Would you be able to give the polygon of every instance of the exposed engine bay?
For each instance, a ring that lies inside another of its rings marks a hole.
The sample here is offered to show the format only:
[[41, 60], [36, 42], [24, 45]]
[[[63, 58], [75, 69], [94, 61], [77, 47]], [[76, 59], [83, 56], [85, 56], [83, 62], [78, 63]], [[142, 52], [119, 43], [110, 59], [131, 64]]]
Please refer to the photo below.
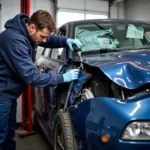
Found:
[[129, 89], [122, 87], [119, 85], [115, 83], [111, 80], [101, 71], [98, 68], [94, 67], [86, 67], [84, 71], [91, 74], [91, 78], [84, 83], [77, 97], [76, 98], [75, 102], [77, 103], [82, 102], [85, 100], [90, 99], [96, 97], [107, 97], [120, 99], [124, 100], [128, 98], [132, 97], [136, 95], [136, 96], [146, 93], [144, 94], [150, 93], [150, 85], [148, 84], [142, 86], [136, 89]]
[[[88, 80], [87, 78], [82, 84], [80, 81], [78, 81], [74, 84], [74, 88], [71, 92], [71, 94], [69, 102], [70, 105], [78, 104], [85, 101], [86, 100], [98, 97], [103, 97], [119, 99], [124, 101], [128, 99], [136, 98], [143, 95], [148, 94], [149, 96], [150, 92], [150, 83], [144, 84], [141, 86], [137, 88], [133, 89], [126, 88], [121, 86], [106, 76], [106, 74], [97, 67], [93, 66], [90, 66], [86, 64], [84, 64], [84, 69], [79, 68], [84, 74], [89, 76]], [[57, 89], [58, 91], [55, 97], [56, 97], [57, 100], [61, 99], [61, 101], [57, 101], [56, 108], [59, 109], [63, 107], [67, 98], [67, 97], [69, 86], [70, 83], [63, 83], [65, 84], [60, 84]], [[80, 63], [79, 62], [75, 62], [68, 68], [78, 68], [80, 67]], [[63, 91], [62, 93], [62, 89], [64, 89]]]

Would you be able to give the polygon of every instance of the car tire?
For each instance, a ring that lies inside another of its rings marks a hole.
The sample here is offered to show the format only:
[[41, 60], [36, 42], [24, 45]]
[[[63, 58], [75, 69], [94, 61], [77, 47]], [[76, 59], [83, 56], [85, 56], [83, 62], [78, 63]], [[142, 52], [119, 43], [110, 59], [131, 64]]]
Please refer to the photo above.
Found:
[[59, 149], [66, 150], [78, 150], [78, 144], [76, 139], [74, 135], [73, 136], [73, 131], [71, 122], [68, 112], [65, 112], [65, 114], [61, 108], [57, 113], [55, 118], [54, 129], [54, 140], [53, 142], [54, 150], [61, 150]]

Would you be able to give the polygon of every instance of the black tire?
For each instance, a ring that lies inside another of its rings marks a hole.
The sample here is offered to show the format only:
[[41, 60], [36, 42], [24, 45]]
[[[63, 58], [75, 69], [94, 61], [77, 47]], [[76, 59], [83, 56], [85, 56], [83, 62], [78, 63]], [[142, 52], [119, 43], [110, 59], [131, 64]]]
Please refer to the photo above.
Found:
[[[53, 142], [54, 150], [78, 150], [78, 146], [76, 138], [74, 137], [72, 127], [71, 120], [70, 120], [68, 112], [64, 113], [62, 109], [58, 110], [58, 111], [56, 115], [54, 126], [54, 140]], [[63, 147], [60, 146], [62, 145]]]

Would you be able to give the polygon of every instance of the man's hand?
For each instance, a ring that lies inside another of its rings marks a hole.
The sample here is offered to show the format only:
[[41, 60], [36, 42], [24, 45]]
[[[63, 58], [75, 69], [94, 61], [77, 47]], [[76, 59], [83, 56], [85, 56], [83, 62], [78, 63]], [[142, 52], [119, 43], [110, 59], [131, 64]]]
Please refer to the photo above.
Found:
[[74, 69], [70, 70], [67, 72], [63, 74], [64, 82], [70, 82], [74, 80], [78, 79], [79, 71], [79, 69]]
[[72, 45], [75, 44], [79, 47], [77, 48], [81, 48], [81, 42], [77, 39], [72, 39], [68, 38], [66, 41], [67, 44], [72, 51], [73, 51], [73, 49]]

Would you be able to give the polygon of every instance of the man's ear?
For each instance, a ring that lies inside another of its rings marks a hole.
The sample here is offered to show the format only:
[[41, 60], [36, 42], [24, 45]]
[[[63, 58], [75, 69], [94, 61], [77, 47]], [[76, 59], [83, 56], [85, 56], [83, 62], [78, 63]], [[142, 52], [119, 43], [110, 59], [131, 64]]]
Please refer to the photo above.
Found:
[[34, 24], [30, 24], [29, 27], [30, 32], [32, 32], [32, 33], [36, 31], [36, 28]]

